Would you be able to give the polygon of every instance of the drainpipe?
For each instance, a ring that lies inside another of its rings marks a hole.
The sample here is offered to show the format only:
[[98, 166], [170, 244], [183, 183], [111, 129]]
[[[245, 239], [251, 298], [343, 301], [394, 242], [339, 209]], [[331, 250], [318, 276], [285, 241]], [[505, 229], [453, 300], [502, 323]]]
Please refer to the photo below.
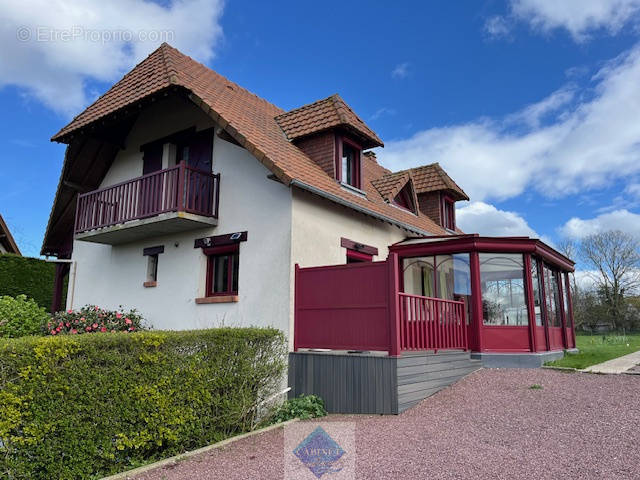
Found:
[[[73, 308], [77, 263], [75, 260], [69, 259], [52, 259], [46, 258], [45, 261], [51, 263], [55, 263], [57, 270], [59, 265], [61, 266], [65, 264], [69, 264], [69, 275], [67, 295], [67, 303]], [[58, 272], [56, 269], [56, 290], [53, 291], [55, 296], [57, 288], [62, 289], [62, 284], [58, 288], [57, 281], [62, 282], [62, 276], [58, 279]], [[53, 302], [52, 305], [53, 308]]]

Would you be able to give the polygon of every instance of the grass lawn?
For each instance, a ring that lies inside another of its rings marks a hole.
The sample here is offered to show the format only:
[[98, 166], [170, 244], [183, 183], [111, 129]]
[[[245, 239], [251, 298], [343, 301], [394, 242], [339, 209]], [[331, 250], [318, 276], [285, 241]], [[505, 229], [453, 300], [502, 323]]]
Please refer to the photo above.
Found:
[[573, 354], [567, 353], [563, 359], [545, 363], [547, 365], [565, 367], [571, 367], [580, 369], [631, 353], [640, 350], [640, 334], [636, 333], [624, 336], [614, 334], [600, 335], [580, 334], [576, 335], [576, 342], [579, 353]]

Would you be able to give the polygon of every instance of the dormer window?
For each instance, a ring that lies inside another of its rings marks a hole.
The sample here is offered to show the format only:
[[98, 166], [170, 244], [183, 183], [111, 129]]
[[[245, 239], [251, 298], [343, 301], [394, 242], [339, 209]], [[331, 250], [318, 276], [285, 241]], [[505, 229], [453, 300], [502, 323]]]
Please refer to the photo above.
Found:
[[410, 180], [405, 185], [398, 193], [395, 197], [392, 202], [395, 206], [399, 207], [414, 213], [416, 212], [413, 194], [412, 184]]
[[442, 226], [449, 230], [455, 230], [456, 227], [455, 222], [455, 206], [454, 201], [451, 197], [447, 196], [442, 196]]
[[338, 141], [336, 169], [336, 178], [342, 183], [360, 189], [361, 187], [361, 147], [354, 142], [344, 137], [339, 137]]

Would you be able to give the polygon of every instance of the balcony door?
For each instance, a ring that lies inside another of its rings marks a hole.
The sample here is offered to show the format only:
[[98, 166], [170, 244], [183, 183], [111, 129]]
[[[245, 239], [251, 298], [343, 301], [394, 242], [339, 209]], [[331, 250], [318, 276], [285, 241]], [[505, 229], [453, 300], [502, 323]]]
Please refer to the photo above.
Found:
[[177, 148], [177, 163], [184, 162], [188, 167], [185, 172], [185, 195], [187, 210], [210, 212], [212, 210], [213, 194], [213, 184], [210, 176], [199, 175], [194, 169], [211, 174], [212, 168], [212, 159], [213, 129], [209, 129], [198, 132], [178, 143]]

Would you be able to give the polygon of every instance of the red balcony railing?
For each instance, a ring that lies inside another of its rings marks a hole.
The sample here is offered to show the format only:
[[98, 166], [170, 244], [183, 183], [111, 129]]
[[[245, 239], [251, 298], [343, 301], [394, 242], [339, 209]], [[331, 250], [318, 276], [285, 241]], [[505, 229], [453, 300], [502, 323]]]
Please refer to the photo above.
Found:
[[78, 233], [154, 216], [164, 213], [181, 211], [204, 216], [218, 218], [218, 210], [220, 175], [198, 170], [181, 163], [180, 165], [161, 170], [98, 190], [79, 195], [77, 205], [75, 227], [75, 232]]
[[400, 350], [404, 351], [408, 350], [447, 349], [468, 349], [468, 344], [464, 302], [440, 299], [402, 293], [398, 293], [400, 300]]

